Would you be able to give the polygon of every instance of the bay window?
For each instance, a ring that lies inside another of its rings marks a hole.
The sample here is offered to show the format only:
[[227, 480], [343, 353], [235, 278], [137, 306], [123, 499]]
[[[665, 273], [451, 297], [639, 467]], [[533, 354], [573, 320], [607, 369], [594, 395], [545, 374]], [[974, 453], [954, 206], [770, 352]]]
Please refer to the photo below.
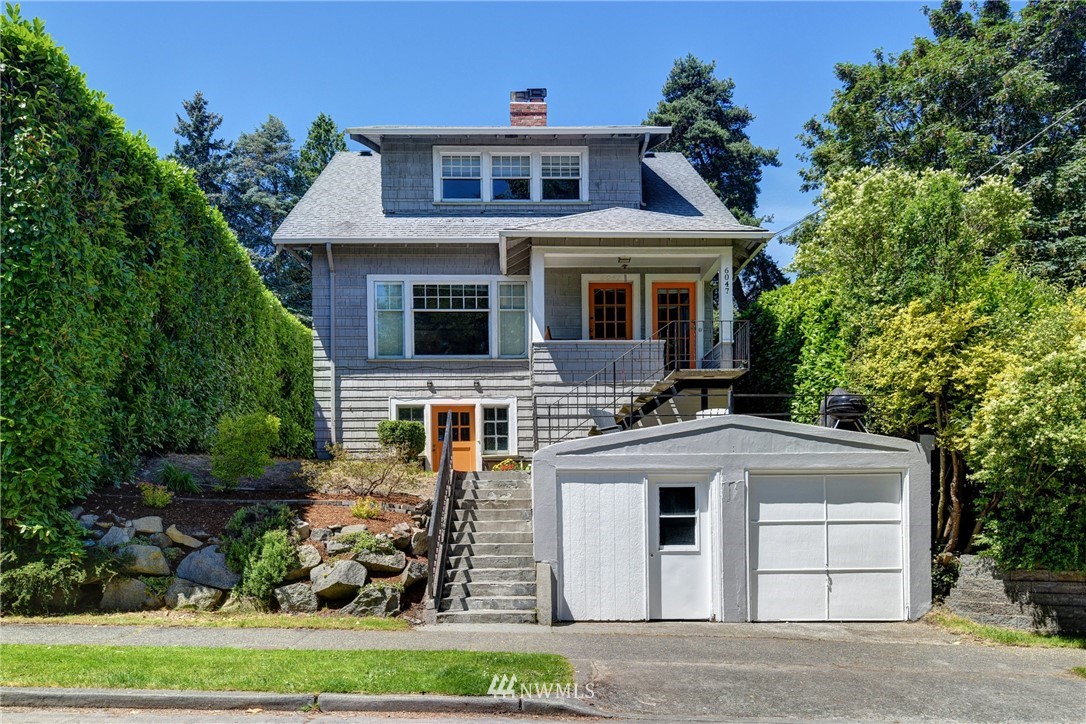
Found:
[[434, 202], [465, 203], [587, 202], [588, 151], [583, 147], [532, 147], [510, 146], [486, 148], [434, 147]]

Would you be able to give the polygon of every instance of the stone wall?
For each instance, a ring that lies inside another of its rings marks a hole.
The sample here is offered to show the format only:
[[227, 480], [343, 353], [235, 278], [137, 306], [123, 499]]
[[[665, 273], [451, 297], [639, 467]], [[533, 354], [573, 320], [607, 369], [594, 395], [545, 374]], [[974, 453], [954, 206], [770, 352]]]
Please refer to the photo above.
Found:
[[945, 603], [953, 612], [976, 622], [1023, 630], [1048, 633], [1086, 633], [1086, 572], [1015, 571], [1001, 572], [990, 559], [965, 554], [961, 559], [960, 578]]

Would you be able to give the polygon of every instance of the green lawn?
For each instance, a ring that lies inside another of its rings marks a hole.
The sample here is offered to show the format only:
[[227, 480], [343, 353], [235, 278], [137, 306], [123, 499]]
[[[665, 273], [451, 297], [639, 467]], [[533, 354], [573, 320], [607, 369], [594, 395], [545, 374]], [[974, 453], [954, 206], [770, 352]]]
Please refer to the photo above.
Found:
[[274, 613], [247, 613], [227, 614], [216, 612], [174, 611], [149, 611], [132, 613], [98, 613], [68, 614], [53, 616], [5, 616], [0, 619], [0, 624], [70, 624], [93, 625], [135, 625], [157, 627], [261, 628], [367, 630], [390, 631], [409, 630], [410, 624], [399, 618], [366, 618], [343, 616], [296, 615]]
[[430, 693], [456, 695], [485, 695], [494, 675], [515, 675], [520, 682], [572, 684], [572, 666], [564, 657], [552, 654], [446, 651], [364, 650], [343, 651], [285, 650], [179, 647], [139, 647], [0, 644], [0, 686], [84, 687], [259, 691], [291, 693]]
[[1079, 636], [1038, 634], [976, 623], [965, 618], [937, 609], [925, 616], [925, 620], [955, 633], [964, 634], [995, 643], [1013, 646], [1086, 649], [1086, 637]]
[[1075, 675], [1086, 679], [1086, 667], [1072, 667], [1071, 672]]

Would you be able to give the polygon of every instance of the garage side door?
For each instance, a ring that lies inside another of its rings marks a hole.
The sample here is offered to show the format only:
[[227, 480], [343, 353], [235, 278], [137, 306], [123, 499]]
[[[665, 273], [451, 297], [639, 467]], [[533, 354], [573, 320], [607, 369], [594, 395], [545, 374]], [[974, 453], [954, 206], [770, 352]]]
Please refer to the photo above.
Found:
[[560, 576], [558, 615], [561, 620], [646, 620], [645, 568], [646, 564], [644, 485], [642, 480], [624, 482], [603, 476], [583, 474], [574, 479], [560, 481]]
[[897, 474], [751, 475], [749, 491], [750, 531], [749, 535], [751, 614], [753, 620], [900, 620], [904, 618], [901, 476]]

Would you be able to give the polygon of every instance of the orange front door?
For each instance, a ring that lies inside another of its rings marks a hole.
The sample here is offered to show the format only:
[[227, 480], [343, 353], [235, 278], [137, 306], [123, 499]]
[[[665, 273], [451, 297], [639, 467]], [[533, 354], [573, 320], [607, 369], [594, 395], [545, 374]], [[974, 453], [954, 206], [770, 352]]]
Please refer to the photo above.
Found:
[[633, 338], [633, 328], [631, 311], [633, 301], [632, 282], [591, 282], [589, 286], [589, 339], [598, 340], [625, 340]]
[[432, 434], [433, 446], [431, 463], [435, 471], [440, 464], [447, 421], [452, 416], [451, 438], [453, 470], [467, 472], [476, 470], [476, 456], [474, 432], [474, 406], [454, 406], [436, 407], [432, 407], [432, 418], [434, 426]]
[[652, 282], [652, 305], [654, 338], [666, 340], [666, 359], [669, 369], [690, 369], [696, 366], [697, 350], [697, 326], [695, 318], [696, 282]]

